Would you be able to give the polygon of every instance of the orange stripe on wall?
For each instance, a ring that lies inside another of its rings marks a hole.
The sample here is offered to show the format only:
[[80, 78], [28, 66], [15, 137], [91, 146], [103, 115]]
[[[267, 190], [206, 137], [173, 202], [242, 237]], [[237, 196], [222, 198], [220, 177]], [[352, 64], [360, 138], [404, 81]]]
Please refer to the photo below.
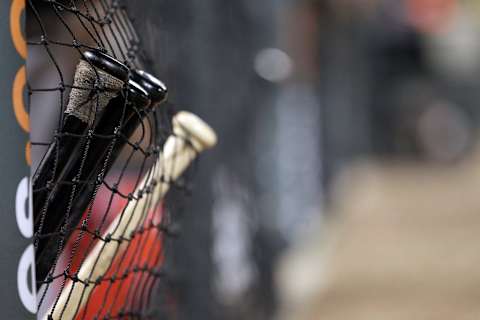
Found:
[[11, 7], [10, 14], [10, 29], [13, 43], [17, 51], [22, 58], [25, 59], [27, 58], [27, 47], [26, 43], [25, 38], [22, 33], [21, 20], [21, 15], [25, 8], [25, 0], [13, 0]]
[[18, 71], [15, 77], [12, 93], [13, 104], [15, 116], [20, 126], [24, 131], [29, 132], [30, 130], [29, 115], [25, 109], [24, 98], [24, 90], [26, 82], [26, 69], [23, 65]]

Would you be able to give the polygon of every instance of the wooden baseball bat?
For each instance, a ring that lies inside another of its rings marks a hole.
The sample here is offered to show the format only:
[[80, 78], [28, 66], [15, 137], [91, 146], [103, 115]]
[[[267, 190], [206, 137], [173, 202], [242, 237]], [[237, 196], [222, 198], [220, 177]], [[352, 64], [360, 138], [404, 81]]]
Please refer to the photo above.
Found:
[[[212, 129], [198, 117], [188, 112], [180, 112], [175, 115], [172, 122], [174, 134], [167, 139], [162, 152], [154, 165], [146, 175], [133, 194], [135, 199], [130, 201], [122, 212], [114, 220], [103, 235], [102, 239], [119, 239], [130, 236], [143, 222], [146, 211], [161, 200], [168, 191], [172, 183], [180, 177], [200, 152], [213, 147], [217, 141], [216, 135]], [[55, 320], [60, 319], [74, 319], [76, 314], [85, 305], [94, 287], [94, 282], [106, 273], [111, 263], [127, 244], [126, 242], [110, 241], [98, 241], [81, 266], [77, 275], [79, 281], [69, 281], [64, 288], [56, 301], [43, 318], [47, 320], [49, 315]], [[85, 283], [90, 283], [86, 287]]]

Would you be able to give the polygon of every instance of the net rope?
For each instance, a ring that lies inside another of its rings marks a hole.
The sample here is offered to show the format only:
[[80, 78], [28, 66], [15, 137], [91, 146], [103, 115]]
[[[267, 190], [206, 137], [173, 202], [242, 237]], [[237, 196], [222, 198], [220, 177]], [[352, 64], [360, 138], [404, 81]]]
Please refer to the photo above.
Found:
[[[34, 97], [40, 94], [55, 95], [58, 102], [54, 109], [58, 111], [58, 122], [51, 141], [32, 141], [31, 148], [46, 148], [52, 145], [61, 145], [65, 139], [78, 139], [80, 146], [80, 165], [74, 180], [55, 179], [56, 172], [60, 170], [55, 162], [51, 179], [47, 184], [32, 190], [33, 198], [43, 195], [48, 199], [52, 191], [68, 194], [68, 205], [64, 213], [64, 222], [54, 232], [45, 232], [42, 228], [52, 209], [48, 200], [34, 213], [36, 224], [34, 244], [37, 251], [42, 240], [55, 239], [57, 247], [53, 265], [45, 279], [37, 280], [39, 314], [46, 313], [46, 319], [51, 318], [55, 310], [62, 308], [62, 316], [66, 309], [75, 310], [75, 319], [151, 319], [156, 318], [150, 305], [160, 282], [169, 282], [169, 275], [164, 269], [169, 239], [175, 238], [178, 232], [168, 200], [162, 200], [155, 203], [150, 199], [152, 187], [159, 183], [170, 183], [176, 192], [187, 194], [189, 177], [176, 181], [165, 181], [166, 174], [162, 174], [159, 181], [155, 178], [145, 185], [141, 185], [142, 179], [152, 173], [152, 168], [160, 156], [160, 152], [167, 137], [173, 134], [170, 122], [175, 110], [169, 103], [147, 111], [134, 109], [141, 125], [131, 137], [123, 135], [121, 129], [125, 120], [123, 114], [115, 130], [106, 135], [96, 132], [95, 123], [101, 112], [98, 96], [105, 92], [106, 88], [95, 84], [87, 88], [76, 86], [72, 78], [67, 75], [65, 64], [57, 52], [58, 48], [67, 49], [80, 60], [86, 50], [100, 50], [121, 61], [130, 69], [148, 69], [150, 60], [135, 29], [124, 2], [116, 0], [27, 0], [27, 23], [35, 26], [40, 32], [27, 35], [29, 48], [41, 48], [48, 58], [46, 68], [54, 71], [60, 80], [58, 86], [46, 87], [28, 82], [28, 106], [30, 111], [37, 107]], [[65, 112], [71, 91], [76, 90], [90, 90], [94, 106], [94, 117], [84, 134], [77, 135], [64, 132], [60, 129], [65, 120]], [[110, 263], [108, 270], [98, 277], [82, 279], [78, 277], [78, 272], [94, 246], [99, 243], [105, 246], [110, 243], [116, 243], [115, 257]], [[144, 196], [147, 200], [142, 212], [142, 217], [130, 233], [115, 237], [106, 232], [110, 223], [120, 214], [120, 220], [129, 203], [134, 203]], [[99, 174], [82, 181], [84, 162], [91, 157], [89, 147], [97, 139], [106, 139], [108, 143]], [[93, 186], [87, 208], [77, 224], [70, 216], [75, 198], [85, 185]], [[82, 287], [84, 304], [59, 304], [60, 295], [70, 287]], [[114, 160], [111, 153], [118, 142], [125, 144], [121, 155]], [[126, 86], [121, 91], [128, 97]], [[57, 32], [49, 32], [53, 24]], [[123, 112], [129, 107], [126, 101]], [[167, 169], [160, 167], [160, 173]]]

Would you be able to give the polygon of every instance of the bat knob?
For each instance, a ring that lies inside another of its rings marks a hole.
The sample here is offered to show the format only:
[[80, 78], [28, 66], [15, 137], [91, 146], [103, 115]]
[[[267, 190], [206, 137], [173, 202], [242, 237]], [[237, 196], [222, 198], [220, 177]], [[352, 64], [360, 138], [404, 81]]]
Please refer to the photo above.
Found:
[[198, 151], [200, 151], [214, 147], [217, 143], [217, 137], [213, 129], [201, 119], [197, 116], [189, 112], [181, 111], [176, 114], [173, 119], [173, 128], [174, 134], [185, 138], [189, 140]]
[[118, 60], [98, 50], [92, 49], [84, 52], [82, 58], [84, 60], [90, 63], [97, 68], [98, 68], [115, 77], [116, 78], [125, 82], [128, 80], [129, 68], [124, 64]]
[[167, 100], [168, 96], [168, 90], [165, 84], [157, 78], [149, 73], [145, 71], [141, 70], [134, 70], [131, 75], [133, 80], [142, 86], [148, 93], [152, 103], [152, 108], [162, 103]]
[[129, 80], [128, 85], [128, 101], [133, 104], [133, 105], [139, 109], [142, 109], [150, 105], [151, 101], [149, 98], [148, 92], [139, 84], [133, 80]]

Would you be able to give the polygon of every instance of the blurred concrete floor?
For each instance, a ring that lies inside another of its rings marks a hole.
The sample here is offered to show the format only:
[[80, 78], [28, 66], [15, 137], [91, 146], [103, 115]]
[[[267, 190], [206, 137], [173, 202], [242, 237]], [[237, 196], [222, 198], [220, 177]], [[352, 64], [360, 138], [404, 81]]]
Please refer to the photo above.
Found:
[[480, 154], [461, 164], [450, 166], [430, 166], [423, 164], [390, 164], [372, 163], [357, 165], [340, 176], [335, 193], [334, 219], [327, 223], [328, 227], [317, 230], [301, 245], [286, 256], [280, 268], [278, 280], [283, 303], [282, 319], [314, 320], [376, 320], [425, 319], [440, 320], [469, 320], [480, 319]]

